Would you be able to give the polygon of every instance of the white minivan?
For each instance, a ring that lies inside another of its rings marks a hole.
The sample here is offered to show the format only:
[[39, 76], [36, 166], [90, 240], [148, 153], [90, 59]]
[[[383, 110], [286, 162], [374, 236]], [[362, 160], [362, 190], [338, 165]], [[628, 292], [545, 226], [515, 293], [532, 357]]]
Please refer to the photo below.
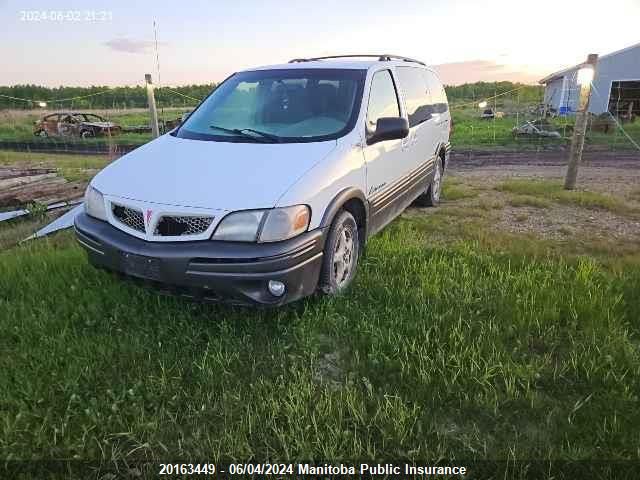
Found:
[[233, 74], [211, 92], [178, 128], [120, 158], [96, 175], [86, 190], [84, 211], [75, 218], [76, 239], [85, 248], [92, 264], [146, 280], [187, 296], [240, 303], [280, 305], [319, 291], [336, 295], [351, 283], [366, 239], [383, 228], [414, 201], [435, 206], [439, 200], [444, 169], [448, 162], [451, 119], [444, 89], [435, 72], [419, 61], [391, 55], [358, 55], [293, 60], [287, 64], [255, 68]]

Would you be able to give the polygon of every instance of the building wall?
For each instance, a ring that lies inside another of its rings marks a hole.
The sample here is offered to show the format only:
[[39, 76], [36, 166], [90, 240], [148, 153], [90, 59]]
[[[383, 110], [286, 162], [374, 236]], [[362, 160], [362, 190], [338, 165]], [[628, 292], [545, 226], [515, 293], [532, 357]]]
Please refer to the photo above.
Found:
[[559, 110], [561, 100], [563, 83], [563, 77], [557, 78], [552, 81], [545, 86], [544, 99], [544, 103], [548, 105], [557, 110]]
[[640, 45], [633, 48], [608, 57], [603, 58], [598, 62], [597, 74], [594, 79], [593, 86], [594, 91], [592, 93], [589, 110], [592, 113], [599, 114], [607, 111], [610, 91], [612, 81], [625, 80], [640, 80]]
[[557, 78], [545, 85], [545, 102], [555, 109], [559, 112], [575, 112], [578, 106], [579, 90], [578, 91], [576, 71], [571, 71], [562, 76]]
[[569, 72], [565, 75], [566, 79], [565, 88], [564, 100], [562, 106], [566, 108], [567, 112], [574, 113], [578, 110], [579, 102], [580, 89], [577, 83], [577, 69]]
[[[640, 45], [610, 56], [606, 56], [600, 59], [593, 82], [593, 89], [590, 101], [589, 112], [596, 114], [600, 114], [608, 111], [609, 95], [612, 81], [627, 80], [640, 80]], [[577, 68], [566, 73], [564, 77], [557, 78], [545, 85], [545, 101], [558, 111], [563, 111], [563, 107], [570, 111], [575, 113], [578, 107], [579, 93], [579, 88], [577, 84]], [[563, 78], [565, 78], [563, 90]]]

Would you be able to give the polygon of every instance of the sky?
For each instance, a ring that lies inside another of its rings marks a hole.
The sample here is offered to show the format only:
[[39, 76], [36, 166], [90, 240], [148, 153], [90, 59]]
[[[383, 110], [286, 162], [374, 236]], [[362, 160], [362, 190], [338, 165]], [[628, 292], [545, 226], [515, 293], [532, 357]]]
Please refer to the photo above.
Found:
[[[145, 73], [152, 73], [155, 84], [177, 85], [219, 82], [235, 71], [253, 66], [287, 62], [290, 58], [352, 53], [392, 53], [416, 58], [434, 66], [446, 84], [507, 80], [534, 83], [551, 72], [584, 61], [588, 53], [605, 54], [639, 42], [640, 0], [538, 0], [531, 2], [511, 0], [406, 0], [402, 1], [354, 0], [291, 1], [285, 0], [140, 1], [102, 0], [65, 1], [0, 0], [0, 85], [37, 84], [49, 86], [68, 85], [135, 85], [143, 83]], [[154, 20], [156, 25], [158, 46], [156, 59]]]

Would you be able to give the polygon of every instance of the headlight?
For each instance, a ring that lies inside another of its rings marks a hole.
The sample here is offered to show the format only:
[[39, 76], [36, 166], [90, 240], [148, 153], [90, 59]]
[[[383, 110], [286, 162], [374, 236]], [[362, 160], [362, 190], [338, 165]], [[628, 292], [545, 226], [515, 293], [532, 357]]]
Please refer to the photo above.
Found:
[[228, 215], [221, 221], [211, 239], [218, 240], [254, 242], [272, 242], [285, 240], [298, 235], [308, 229], [310, 218], [310, 210], [304, 204], [290, 207], [265, 210], [252, 210], [235, 212]]
[[85, 212], [89, 215], [100, 220], [107, 221], [107, 217], [106, 212], [104, 199], [102, 194], [97, 190], [90, 185], [86, 189], [84, 201]]
[[308, 207], [304, 205], [300, 205], [290, 207], [273, 209], [268, 211], [266, 219], [260, 233], [259, 238], [259, 242], [272, 242], [279, 241], [291, 238], [300, 234], [307, 230], [310, 219], [310, 212]]
[[251, 211], [241, 211], [232, 213], [223, 218], [213, 234], [212, 239], [219, 240], [252, 242], [256, 241], [261, 221], [265, 213], [263, 210], [255, 210]]

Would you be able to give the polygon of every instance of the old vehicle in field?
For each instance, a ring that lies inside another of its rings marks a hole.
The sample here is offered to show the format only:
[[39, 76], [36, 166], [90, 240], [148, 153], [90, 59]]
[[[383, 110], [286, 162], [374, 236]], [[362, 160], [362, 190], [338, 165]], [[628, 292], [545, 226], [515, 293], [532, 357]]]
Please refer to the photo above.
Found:
[[93, 265], [143, 279], [151, 284], [192, 297], [255, 304], [280, 305], [319, 291], [330, 296], [344, 291], [353, 280], [365, 240], [380, 231], [414, 201], [430, 207], [439, 204], [443, 175], [449, 159], [450, 115], [444, 87], [435, 72], [420, 61], [388, 55], [366, 55], [361, 58], [328, 57], [293, 60], [287, 64], [259, 67], [236, 73], [220, 85], [175, 129], [120, 158], [95, 176], [86, 190], [85, 211], [75, 217], [75, 233]]
[[66, 136], [86, 138], [94, 137], [104, 135], [118, 135], [122, 130], [121, 126], [113, 122], [109, 121], [98, 115], [92, 113], [74, 112], [60, 112], [47, 115], [34, 123], [34, 135], [42, 137], [55, 136]]

